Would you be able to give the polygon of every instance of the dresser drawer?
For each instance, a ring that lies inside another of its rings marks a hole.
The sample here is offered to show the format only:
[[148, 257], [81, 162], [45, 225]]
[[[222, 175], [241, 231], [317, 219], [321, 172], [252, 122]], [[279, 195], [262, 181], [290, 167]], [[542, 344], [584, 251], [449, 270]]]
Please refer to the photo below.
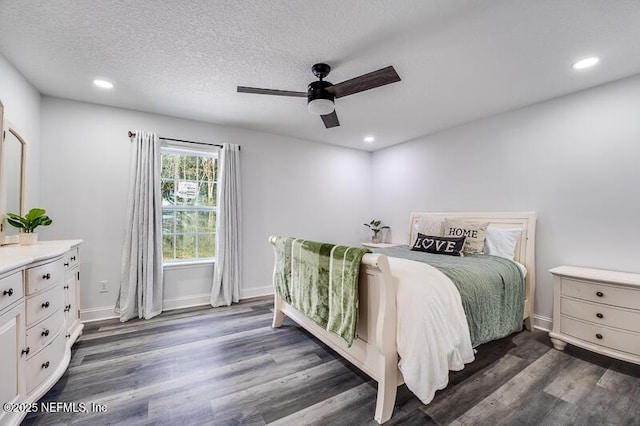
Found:
[[64, 261], [62, 257], [57, 260], [37, 267], [27, 269], [25, 277], [27, 295], [34, 294], [62, 281], [64, 278], [64, 267], [63, 265]]
[[27, 372], [26, 376], [27, 394], [32, 392], [35, 388], [47, 379], [59, 366], [64, 356], [65, 350], [65, 334], [60, 331], [54, 338], [51, 344], [50, 344], [37, 354], [31, 358], [27, 360]]
[[46, 318], [64, 306], [64, 293], [61, 286], [55, 286], [38, 295], [27, 298], [26, 303], [26, 316], [27, 328]]
[[58, 309], [55, 313], [48, 318], [27, 329], [27, 347], [30, 347], [29, 357], [33, 356], [44, 347], [48, 345], [57, 335], [64, 326], [65, 322], [65, 318], [63, 309]]
[[607, 305], [594, 303], [572, 299], [561, 298], [561, 311], [562, 315], [568, 315], [580, 319], [604, 325], [632, 331], [640, 333], [640, 311], [629, 310], [617, 308]]
[[640, 291], [634, 289], [622, 287], [617, 287], [596, 283], [565, 278], [562, 278], [562, 295], [604, 304], [628, 308], [633, 308], [638, 309], [640, 306]]
[[63, 256], [64, 261], [63, 265], [67, 271], [68, 270], [74, 268], [79, 262], [78, 249], [77, 247], [72, 249]]
[[23, 297], [22, 271], [19, 271], [0, 279], [0, 311], [13, 303]]
[[604, 326], [594, 325], [562, 316], [560, 322], [560, 332], [594, 344], [629, 353], [636, 355], [640, 355], [640, 334], [636, 334], [619, 330], [612, 329]]

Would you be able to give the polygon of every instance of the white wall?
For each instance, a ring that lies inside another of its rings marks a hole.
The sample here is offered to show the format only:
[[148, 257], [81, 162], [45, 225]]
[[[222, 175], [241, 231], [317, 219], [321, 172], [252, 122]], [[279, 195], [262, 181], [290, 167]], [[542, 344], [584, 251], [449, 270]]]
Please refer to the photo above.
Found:
[[[56, 223], [40, 232], [45, 239], [80, 238], [85, 240], [82, 250], [82, 293], [81, 308], [86, 311], [85, 318], [100, 316], [110, 311], [117, 297], [120, 269], [120, 258], [124, 235], [128, 172], [131, 147], [126, 131], [139, 129], [157, 132], [161, 136], [215, 143], [229, 142], [241, 145], [242, 179], [244, 280], [241, 297], [248, 297], [270, 293], [273, 258], [267, 239], [270, 234], [290, 235], [347, 244], [359, 244], [363, 231], [362, 223], [369, 219], [370, 161], [369, 153], [280, 136], [145, 113], [48, 97], [42, 97], [42, 204]], [[208, 266], [167, 271], [165, 283], [165, 305], [172, 307], [201, 301], [209, 294], [213, 269]], [[109, 280], [109, 293], [99, 293], [97, 283], [102, 280]]]
[[552, 281], [548, 269], [563, 264], [636, 272], [640, 272], [640, 138], [640, 77], [634, 77], [476, 122], [375, 152], [372, 159], [373, 212], [397, 231], [392, 238], [396, 242], [405, 242], [410, 211], [508, 211], [533, 210], [538, 211], [536, 314], [550, 318], [552, 313]]
[[27, 180], [26, 209], [39, 205], [39, 189], [40, 175], [38, 166], [40, 159], [40, 109], [41, 97], [39, 93], [4, 57], [0, 54], [0, 100], [4, 105], [4, 113], [5, 125], [9, 124], [18, 131], [28, 141], [28, 160], [26, 182]]

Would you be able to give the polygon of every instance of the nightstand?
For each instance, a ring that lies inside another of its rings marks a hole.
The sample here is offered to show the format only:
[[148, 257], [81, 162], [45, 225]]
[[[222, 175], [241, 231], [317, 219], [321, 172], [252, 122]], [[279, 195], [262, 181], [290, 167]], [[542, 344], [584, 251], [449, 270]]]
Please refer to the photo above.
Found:
[[390, 243], [379, 243], [363, 242], [360, 244], [364, 247], [369, 248], [385, 248], [397, 246], [401, 245], [402, 244]]
[[553, 330], [549, 334], [554, 347], [562, 351], [568, 343], [605, 355], [640, 365], [640, 274], [619, 272], [567, 266], [562, 266], [550, 270], [554, 277]]

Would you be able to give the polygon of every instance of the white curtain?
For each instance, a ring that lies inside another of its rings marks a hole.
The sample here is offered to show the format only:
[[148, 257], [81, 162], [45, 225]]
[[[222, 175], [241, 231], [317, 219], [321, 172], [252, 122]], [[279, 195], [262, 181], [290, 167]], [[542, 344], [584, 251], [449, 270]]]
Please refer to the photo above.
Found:
[[160, 185], [160, 170], [161, 166], [160, 143], [157, 135], [153, 133], [136, 131], [132, 141], [135, 145], [134, 150], [134, 157], [131, 164], [127, 214], [127, 228], [122, 256], [120, 289], [115, 311], [123, 322], [136, 317], [147, 319], [154, 317], [162, 311], [163, 289], [162, 242], [162, 211]]
[[216, 260], [214, 268], [214, 275], [211, 299], [211, 305], [214, 307], [226, 305], [239, 301], [239, 291], [242, 279], [241, 268], [241, 243], [242, 239], [241, 226], [240, 160], [240, 146], [232, 144], [223, 144], [219, 156], [217, 217], [216, 224]]

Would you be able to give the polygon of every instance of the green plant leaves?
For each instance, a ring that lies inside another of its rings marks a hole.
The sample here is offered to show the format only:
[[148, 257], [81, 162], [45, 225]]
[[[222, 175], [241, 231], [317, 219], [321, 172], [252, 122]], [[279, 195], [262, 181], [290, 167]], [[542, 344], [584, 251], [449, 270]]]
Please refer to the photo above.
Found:
[[52, 219], [45, 215], [46, 211], [40, 208], [33, 208], [23, 217], [13, 213], [7, 213], [7, 220], [9, 224], [19, 229], [23, 229], [25, 233], [32, 233], [39, 226], [47, 226], [52, 224]]

